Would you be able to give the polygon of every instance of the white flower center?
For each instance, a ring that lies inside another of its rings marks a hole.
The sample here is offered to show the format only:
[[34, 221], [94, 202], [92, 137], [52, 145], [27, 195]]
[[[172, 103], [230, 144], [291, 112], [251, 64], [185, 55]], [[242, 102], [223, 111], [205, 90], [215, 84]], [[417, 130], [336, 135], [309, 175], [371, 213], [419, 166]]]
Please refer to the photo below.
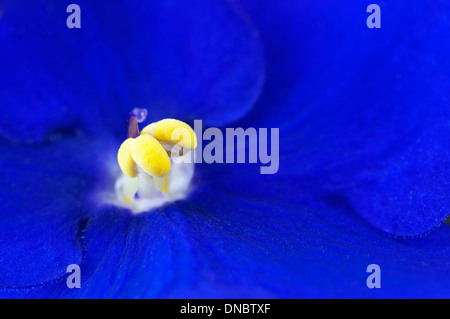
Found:
[[194, 173], [194, 162], [187, 159], [192, 155], [189, 153], [183, 156], [171, 160], [172, 167], [168, 175], [162, 178], [153, 177], [147, 173], [141, 168], [137, 167], [138, 172], [137, 177], [133, 178], [123, 174], [116, 180], [115, 186], [116, 200], [115, 204], [119, 206], [128, 208], [135, 213], [145, 212], [161, 206], [167, 203], [185, 198], [189, 190], [190, 183]]

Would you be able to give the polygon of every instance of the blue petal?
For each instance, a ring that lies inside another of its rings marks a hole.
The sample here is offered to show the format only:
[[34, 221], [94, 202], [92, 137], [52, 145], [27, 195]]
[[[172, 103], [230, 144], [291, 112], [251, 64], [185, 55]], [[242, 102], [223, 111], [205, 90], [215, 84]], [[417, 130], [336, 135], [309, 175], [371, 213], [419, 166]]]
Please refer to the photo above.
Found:
[[450, 8], [442, 2], [414, 2], [407, 5], [390, 2], [381, 4], [381, 29], [366, 28], [366, 6], [359, 1], [319, 1], [255, 2], [241, 1], [260, 30], [267, 61], [267, 83], [258, 104], [240, 125], [247, 126], [280, 127], [281, 151], [280, 174], [320, 182], [323, 186], [318, 191], [347, 197], [353, 208], [379, 229], [398, 235], [415, 235], [425, 232], [439, 224], [450, 213], [450, 186], [448, 182], [450, 154], [450, 110], [448, 106], [450, 91], [450, 65], [448, 59], [450, 44], [446, 37], [449, 24], [446, 13]]
[[[395, 139], [389, 116], [380, 118], [369, 109], [362, 107], [362, 117], [384, 125], [374, 132], [358, 125], [355, 106], [341, 109], [329, 101], [348, 102], [363, 102], [360, 90], [366, 92], [356, 76], [359, 61], [356, 56], [343, 54], [351, 40], [351, 36], [340, 51], [341, 57], [355, 60], [355, 67], [347, 63], [349, 78], [356, 88], [347, 93], [348, 86], [342, 86], [343, 96], [334, 91], [313, 103], [318, 92], [312, 90], [321, 79], [316, 79], [302, 91], [296, 86], [304, 82], [293, 82], [293, 88], [286, 87], [278, 109], [266, 108], [271, 111], [266, 118], [259, 109], [255, 110], [253, 124], [268, 124], [267, 117], [280, 125], [289, 138], [282, 138], [282, 163], [280, 175], [259, 177], [249, 166], [201, 166], [195, 191], [189, 199], [147, 214], [134, 217], [112, 207], [104, 207], [95, 212], [89, 209], [88, 220], [82, 211], [88, 209], [84, 199], [97, 179], [89, 156], [100, 150], [98, 144], [83, 148], [90, 143], [69, 138], [69, 143], [44, 144], [42, 151], [35, 147], [0, 144], [4, 160], [1, 182], [4, 189], [10, 189], [13, 196], [0, 199], [4, 206], [1, 230], [5, 234], [0, 265], [4, 281], [0, 294], [5, 297], [31, 296], [46, 297], [278, 297], [363, 297], [448, 297], [448, 256], [450, 252], [450, 231], [447, 225], [440, 226], [423, 238], [394, 239], [366, 224], [355, 211], [363, 214], [355, 196], [369, 196], [374, 190], [360, 184], [361, 178], [374, 172], [373, 167], [402, 167], [405, 161], [399, 161], [411, 136], [403, 136], [400, 150], [396, 150], [397, 142], [389, 146], [387, 152], [373, 146], [375, 136], [388, 144]], [[434, 154], [439, 154], [440, 143], [442, 103], [424, 120], [437, 126], [419, 125], [419, 131], [427, 144], [431, 162], [420, 157], [409, 160], [413, 168], [423, 162], [425, 174], [436, 161]], [[400, 105], [391, 111], [382, 103], [387, 98], [382, 94], [376, 96], [374, 107], [389, 114], [399, 113], [407, 121], [406, 132], [416, 127], [416, 115], [424, 113], [407, 112], [400, 95], [396, 95]], [[81, 263], [83, 289], [68, 290], [63, 274], [68, 263]], [[382, 290], [368, 290], [365, 284], [367, 264], [378, 263], [382, 270]], [[271, 90], [274, 77], [259, 105], [268, 107], [281, 94]], [[331, 50], [326, 46], [315, 62], [328, 62], [338, 70], [342, 67], [331, 63]], [[36, 242], [43, 247], [41, 255], [30, 258], [23, 252]], [[311, 104], [297, 115], [293, 110], [303, 93]], [[388, 230], [396, 211], [389, 204], [383, 213], [390, 224], [380, 228]], [[412, 214], [407, 220], [400, 218], [401, 224], [413, 218], [414, 232], [425, 229], [426, 222], [417, 222]], [[435, 198], [434, 179], [424, 174], [430, 194], [424, 198]], [[324, 11], [316, 10], [309, 4], [303, 8], [313, 21]], [[319, 116], [317, 104], [325, 110], [337, 112], [335, 118]], [[361, 146], [361, 138], [351, 138], [356, 128], [361, 129], [361, 135], [370, 143]], [[330, 120], [349, 126], [333, 126], [321, 133]], [[370, 157], [370, 170], [360, 170], [362, 164]], [[425, 98], [430, 86], [413, 96]], [[334, 25], [337, 34], [349, 26], [345, 23], [341, 26]], [[305, 64], [306, 74], [312, 77], [314, 68]], [[11, 264], [13, 254], [22, 256], [17, 264]], [[324, 35], [328, 43], [337, 45], [336, 40]], [[399, 198], [398, 208], [410, 203]], [[19, 190], [29, 192], [29, 197], [18, 195]], [[289, 59], [282, 59], [281, 65], [290, 66]], [[329, 75], [332, 80], [339, 79], [334, 71]], [[29, 186], [40, 180], [41, 188]], [[327, 14], [330, 20], [340, 11]], [[449, 161], [444, 152], [441, 163]], [[377, 190], [383, 200], [386, 193]], [[293, 34], [273, 32], [288, 37]], [[382, 60], [390, 61], [388, 52]], [[290, 21], [287, 15], [281, 26]], [[444, 178], [445, 171], [435, 176]], [[429, 72], [421, 65], [418, 70]], [[376, 77], [375, 84], [384, 79]], [[8, 182], [15, 177], [16, 184]], [[55, 232], [62, 236], [54, 239]], [[279, 9], [273, 8], [276, 17]], [[388, 174], [385, 180], [393, 181]]]
[[100, 145], [92, 143], [84, 139], [67, 138], [64, 142], [60, 141], [38, 146], [23, 146], [0, 142], [0, 152], [2, 156], [0, 160], [0, 220], [0, 245], [1, 249], [0, 266], [0, 287], [18, 287], [37, 285], [65, 275], [67, 266], [81, 261], [81, 250], [78, 236], [82, 219], [87, 209], [87, 195], [94, 185], [98, 171], [95, 167], [95, 159], [92, 155], [92, 149], [101, 149]]
[[[81, 265], [82, 289], [68, 289], [64, 280], [50, 283], [31, 289], [2, 289], [0, 295], [14, 297], [153, 297], [209, 298], [213, 297], [246, 298], [281, 297], [449, 297], [448, 258], [450, 251], [450, 227], [441, 226], [423, 238], [393, 238], [371, 227], [354, 211], [343, 197], [329, 196], [316, 201], [299, 197], [290, 179], [273, 176], [257, 183], [241, 183], [242, 179], [251, 180], [252, 174], [236, 174], [233, 167], [201, 167], [198, 177], [210, 182], [199, 182], [189, 201], [182, 201], [150, 213], [132, 216], [121, 210], [103, 207], [87, 222], [82, 238], [84, 256]], [[367, 267], [370, 263], [381, 266], [382, 289], [367, 289]]]
[[156, 1], [121, 1], [77, 1], [81, 9], [81, 29], [66, 28], [66, 6], [45, 1], [6, 1], [1, 4], [0, 43], [4, 49], [0, 53], [0, 134], [14, 140], [41, 141], [54, 131], [81, 129], [90, 134], [110, 130], [118, 136], [124, 136], [127, 112], [135, 106], [149, 108], [151, 119], [174, 117], [187, 119], [200, 118], [213, 126], [236, 120], [246, 114], [258, 97], [263, 77], [263, 65], [260, 43], [250, 25], [240, 17], [230, 5], [223, 0], [207, 1], [193, 0], [184, 2]]

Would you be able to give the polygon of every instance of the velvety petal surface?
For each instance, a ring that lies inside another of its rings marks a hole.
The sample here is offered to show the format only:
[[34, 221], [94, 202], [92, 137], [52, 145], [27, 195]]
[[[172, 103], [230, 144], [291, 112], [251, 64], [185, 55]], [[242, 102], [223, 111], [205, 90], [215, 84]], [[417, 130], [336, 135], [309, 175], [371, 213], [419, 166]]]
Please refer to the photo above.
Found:
[[[242, 183], [242, 178], [253, 178], [253, 174], [247, 174], [228, 166], [204, 166], [198, 172], [196, 186], [188, 201], [181, 201], [149, 213], [133, 216], [117, 208], [102, 206], [86, 221], [80, 239], [83, 252], [81, 267], [82, 289], [67, 289], [65, 279], [30, 289], [1, 289], [0, 295], [11, 297], [29, 296], [76, 297], [178, 297], [182, 298], [211, 297], [246, 298], [279, 297], [448, 297], [448, 277], [450, 245], [450, 228], [445, 224], [422, 238], [394, 238], [373, 228], [360, 217], [343, 197], [331, 196], [312, 201], [301, 195], [292, 186], [292, 180], [275, 176], [265, 177], [257, 183]], [[366, 287], [367, 267], [370, 263], [381, 266], [382, 289], [372, 289]]]
[[68, 29], [66, 20], [72, 12], [66, 13], [67, 4], [45, 1], [8, 1], [1, 2], [0, 33], [0, 63], [0, 135], [16, 141], [41, 141], [55, 132], [80, 130], [92, 135], [103, 131], [122, 136], [128, 112], [134, 107], [148, 108], [152, 119], [171, 117], [186, 119], [200, 118], [212, 125], [223, 124], [240, 118], [251, 108], [259, 94], [264, 74], [260, 42], [252, 28], [226, 1], [185, 1], [182, 6], [176, 1], [78, 1], [81, 11], [81, 29]]
[[78, 234], [81, 229], [80, 223], [84, 214], [88, 211], [89, 196], [99, 179], [99, 171], [95, 156], [104, 146], [106, 142], [95, 144], [84, 138], [65, 137], [65, 139], [35, 146], [21, 146], [0, 140], [0, 212], [1, 216], [0, 231], [0, 287], [21, 287], [38, 285], [65, 275], [67, 266], [80, 263], [82, 256]]
[[[23, 140], [36, 124], [37, 129], [29, 136], [48, 136], [47, 125], [53, 121], [55, 130], [65, 137], [37, 146], [22, 146], [1, 141], [1, 183], [6, 198], [0, 198], [1, 225], [0, 296], [5, 297], [385, 297], [448, 297], [449, 277], [450, 229], [446, 224], [427, 232], [425, 237], [399, 238], [380, 231], [411, 235], [426, 232], [442, 219], [446, 198], [444, 137], [446, 109], [439, 95], [446, 90], [433, 81], [437, 75], [443, 76], [440, 85], [445, 85], [446, 75], [442, 55], [435, 53], [437, 68], [426, 57], [439, 42], [439, 33], [434, 34], [429, 27], [443, 27], [446, 17], [438, 12], [440, 2], [412, 6], [409, 21], [416, 23], [415, 32], [408, 32], [400, 5], [392, 5], [381, 30], [365, 30], [365, 6], [351, 2], [331, 2], [330, 6], [298, 1], [289, 3], [299, 8], [273, 6], [267, 16], [268, 7], [261, 2], [257, 9], [246, 8], [261, 30], [268, 61], [269, 79], [257, 108], [241, 125], [282, 127], [280, 173], [273, 176], [259, 176], [259, 167], [244, 165], [199, 165], [190, 198], [138, 216], [98, 201], [94, 208], [86, 198], [97, 193], [100, 181], [112, 178], [105, 171], [116, 149], [102, 138], [108, 126], [114, 133], [120, 129], [113, 115], [97, 125], [98, 140], [92, 141], [79, 136], [70, 123], [66, 129], [59, 126], [60, 118], [73, 119], [77, 111], [66, 117], [56, 114], [54, 120], [42, 114], [42, 122], [25, 119], [19, 140]], [[79, 263], [82, 270], [82, 289], [67, 289], [65, 267], [71, 263]], [[382, 289], [372, 291], [366, 287], [366, 266], [376, 263], [382, 268]], [[365, 85], [360, 83], [369, 62], [380, 61]], [[393, 69], [404, 72], [398, 81], [388, 76]], [[125, 106], [111, 105], [112, 110], [125, 113]], [[103, 114], [103, 106], [92, 108], [93, 115]], [[426, 114], [425, 101], [436, 103]], [[376, 96], [369, 104], [365, 98], [368, 92]], [[423, 196], [406, 195], [413, 188]], [[0, 19], [0, 35], [7, 31]], [[100, 187], [104, 191], [113, 190], [111, 184]], [[121, 99], [128, 94], [113, 90]], [[424, 72], [426, 77], [420, 79], [415, 72]], [[422, 210], [418, 214], [409, 212], [418, 207]], [[360, 215], [378, 227], [370, 226]], [[416, 46], [421, 38], [426, 45]], [[412, 89], [422, 83], [422, 90]], [[421, 64], [423, 58], [432, 65]], [[412, 112], [405, 106], [409, 100]], [[99, 77], [99, 86], [106, 85]]]
[[449, 42], [446, 35], [449, 25], [449, 4], [443, 1], [402, 3], [390, 1], [381, 3], [381, 29], [369, 29], [366, 25], [366, 4], [356, 1], [244, 1], [239, 1], [259, 29], [266, 57], [267, 81], [259, 102], [245, 120], [236, 124], [246, 127], [280, 127], [280, 174], [299, 177], [323, 185], [317, 191], [346, 197], [353, 208], [379, 229], [398, 235], [416, 235], [427, 231], [440, 223], [450, 212], [449, 154], [450, 140], [450, 116], [449, 99], [450, 85]]

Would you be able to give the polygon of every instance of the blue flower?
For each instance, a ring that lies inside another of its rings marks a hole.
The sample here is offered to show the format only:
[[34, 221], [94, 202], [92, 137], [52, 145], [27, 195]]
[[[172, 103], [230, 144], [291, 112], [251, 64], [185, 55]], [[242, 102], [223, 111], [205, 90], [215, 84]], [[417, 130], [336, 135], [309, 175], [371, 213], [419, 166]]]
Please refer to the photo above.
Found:
[[[438, 2], [382, 3], [382, 29], [366, 28], [367, 13], [360, 1], [173, 1], [80, 1], [82, 29], [66, 28], [66, 6], [46, 1], [5, 0], [0, 6], [0, 217], [0, 297], [187, 297], [449, 297], [450, 229], [443, 221], [450, 211], [449, 154], [450, 137], [449, 78], [448, 5]], [[247, 164], [198, 164], [189, 197], [138, 215], [102, 201], [99, 194], [113, 192], [118, 168], [114, 158], [124, 137], [127, 113], [135, 106], [148, 108], [150, 120], [173, 117], [189, 121], [201, 118], [207, 125], [223, 127], [280, 127], [280, 169], [276, 175], [260, 175], [258, 166]], [[366, 267], [371, 264], [381, 265], [382, 289], [368, 289]], [[66, 268], [71, 264], [81, 265], [81, 289], [68, 289]]]

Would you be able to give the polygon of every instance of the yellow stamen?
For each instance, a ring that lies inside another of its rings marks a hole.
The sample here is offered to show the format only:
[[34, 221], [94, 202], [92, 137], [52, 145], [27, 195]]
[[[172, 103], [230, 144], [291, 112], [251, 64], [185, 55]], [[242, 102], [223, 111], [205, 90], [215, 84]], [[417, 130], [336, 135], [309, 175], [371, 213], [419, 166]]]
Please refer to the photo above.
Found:
[[196, 148], [197, 144], [197, 139], [195, 133], [189, 125], [181, 121], [173, 119], [166, 119], [150, 124], [142, 130], [141, 135], [146, 134], [150, 135], [154, 137], [158, 140], [164, 142], [168, 142], [176, 144], [186, 148], [192, 149]]
[[169, 173], [171, 166], [170, 158], [168, 157], [167, 153], [158, 141], [153, 137], [149, 135], [145, 134], [139, 136], [133, 140], [131, 147], [131, 156], [135, 163], [150, 175], [156, 177], [161, 178], [165, 176]]
[[133, 138], [129, 138], [123, 142], [119, 149], [117, 157], [119, 165], [123, 173], [128, 176], [133, 178], [137, 176], [137, 169], [134, 161], [131, 155], [131, 147], [133, 143]]
[[190, 126], [183, 122], [172, 119], [167, 119], [151, 124], [144, 128], [139, 136], [130, 138], [124, 141], [119, 149], [117, 157], [120, 168], [124, 174], [116, 181], [116, 193], [121, 202], [132, 206], [138, 211], [161, 202], [178, 198], [182, 198], [192, 177], [193, 171], [193, 163], [187, 164], [182, 164], [184, 169], [180, 169], [180, 165], [177, 161], [178, 157], [184, 158], [192, 154], [191, 150], [197, 147], [197, 139], [195, 133]]
[[155, 184], [163, 193], [167, 194], [169, 190], [168, 188], [169, 186], [169, 178], [170, 177], [166, 176], [162, 178], [155, 178]]
[[124, 199], [126, 203], [131, 204], [132, 203], [132, 199], [129, 197], [125, 195], [124, 194]]

